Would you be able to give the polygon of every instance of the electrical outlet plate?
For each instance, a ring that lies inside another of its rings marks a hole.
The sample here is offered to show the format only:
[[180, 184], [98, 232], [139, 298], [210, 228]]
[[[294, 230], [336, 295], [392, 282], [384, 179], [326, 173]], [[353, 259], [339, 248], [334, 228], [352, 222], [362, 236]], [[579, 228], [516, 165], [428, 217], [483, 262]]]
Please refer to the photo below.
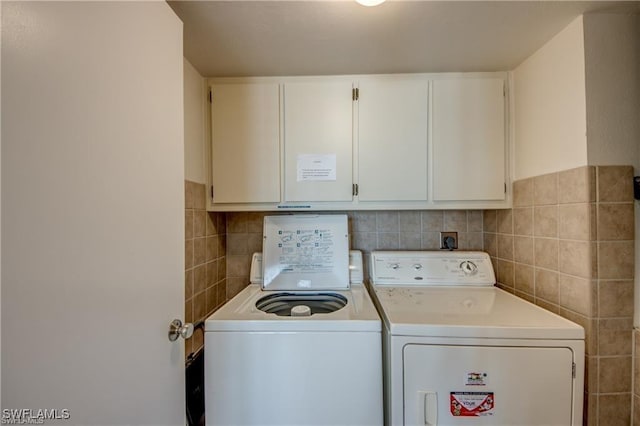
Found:
[[440, 249], [451, 250], [458, 248], [458, 237], [457, 232], [440, 232]]

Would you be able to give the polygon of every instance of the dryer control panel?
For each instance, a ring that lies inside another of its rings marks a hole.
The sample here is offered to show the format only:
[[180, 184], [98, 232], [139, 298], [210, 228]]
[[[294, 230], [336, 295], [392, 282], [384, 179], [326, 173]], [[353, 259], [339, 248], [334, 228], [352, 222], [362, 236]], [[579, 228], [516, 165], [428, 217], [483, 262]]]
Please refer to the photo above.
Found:
[[399, 285], [406, 286], [410, 285], [425, 286], [493, 286], [496, 281], [492, 263], [488, 253], [476, 251], [441, 252], [437, 251], [374, 251], [371, 255], [370, 268], [371, 282], [375, 285]]

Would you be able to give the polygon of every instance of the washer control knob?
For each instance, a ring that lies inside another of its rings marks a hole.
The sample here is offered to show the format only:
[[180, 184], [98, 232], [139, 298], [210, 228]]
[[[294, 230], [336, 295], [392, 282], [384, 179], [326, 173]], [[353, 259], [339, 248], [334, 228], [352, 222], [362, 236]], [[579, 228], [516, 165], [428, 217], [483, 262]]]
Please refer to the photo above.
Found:
[[389, 264], [389, 267], [394, 270], [396, 270], [400, 268], [400, 265], [397, 263], [391, 263], [393, 264]]
[[465, 275], [469, 276], [474, 275], [478, 272], [478, 268], [476, 264], [474, 262], [470, 261], [463, 261], [460, 265], [460, 269], [462, 270]]
[[413, 267], [415, 270], [420, 270], [422, 269], [422, 265], [420, 264], [414, 264]]

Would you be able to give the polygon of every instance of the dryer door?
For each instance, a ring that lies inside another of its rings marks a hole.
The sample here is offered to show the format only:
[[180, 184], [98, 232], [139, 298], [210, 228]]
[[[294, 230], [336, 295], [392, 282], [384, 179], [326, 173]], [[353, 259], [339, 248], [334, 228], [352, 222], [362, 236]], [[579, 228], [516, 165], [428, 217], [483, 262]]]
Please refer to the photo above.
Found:
[[419, 344], [408, 344], [404, 348], [404, 425], [470, 425], [470, 420], [474, 425], [571, 425], [576, 413], [572, 413], [574, 385], [573, 370], [574, 354], [570, 348], [562, 347], [451, 346]]

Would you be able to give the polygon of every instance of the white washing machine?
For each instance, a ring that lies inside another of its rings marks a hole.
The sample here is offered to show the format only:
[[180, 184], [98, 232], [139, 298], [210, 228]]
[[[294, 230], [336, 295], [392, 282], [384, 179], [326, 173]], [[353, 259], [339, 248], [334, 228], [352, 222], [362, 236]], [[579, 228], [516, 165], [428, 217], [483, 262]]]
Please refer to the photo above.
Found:
[[388, 425], [454, 425], [530, 426], [582, 425], [584, 370], [584, 330], [580, 326], [495, 287], [495, 276], [489, 255], [482, 252], [433, 251], [391, 252], [372, 252], [370, 268], [372, 295], [383, 320], [385, 376], [385, 420]]
[[381, 320], [363, 283], [361, 252], [348, 251], [347, 217], [343, 215], [288, 215], [265, 217], [263, 253], [253, 255], [250, 285], [205, 321], [205, 398], [206, 425], [383, 425]]

